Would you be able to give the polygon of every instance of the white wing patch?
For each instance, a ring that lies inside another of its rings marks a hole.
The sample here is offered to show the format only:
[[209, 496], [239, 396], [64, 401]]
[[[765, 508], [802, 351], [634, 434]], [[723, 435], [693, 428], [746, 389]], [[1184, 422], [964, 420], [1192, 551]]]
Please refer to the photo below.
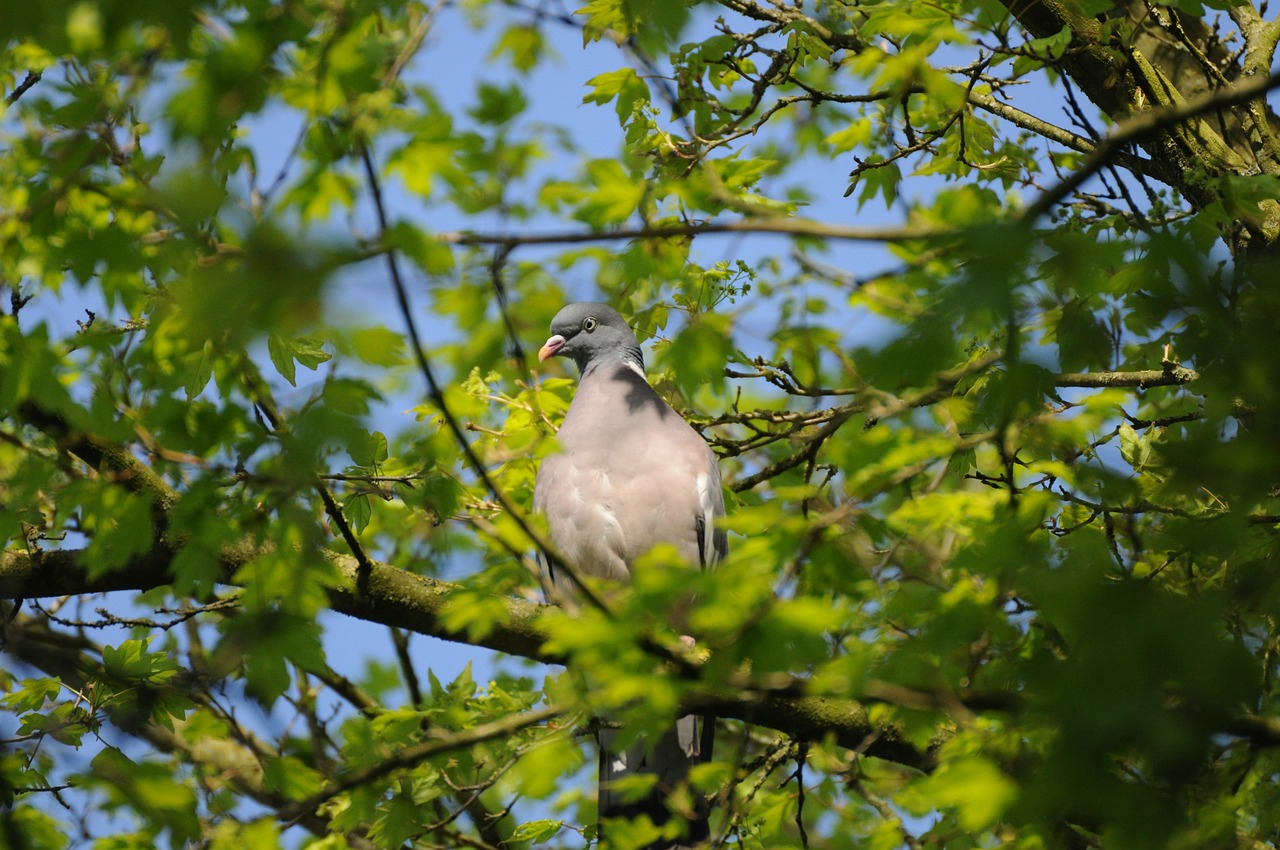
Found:
[[715, 562], [718, 554], [714, 546], [716, 512], [711, 488], [712, 484], [711, 477], [704, 473], [696, 476], [696, 482], [699, 504], [702, 514], [700, 550], [704, 556], [705, 562], [704, 566], [710, 566]]
[[[607, 549], [616, 557], [620, 558], [624, 548], [624, 538], [622, 526], [613, 511], [603, 505], [595, 506], [599, 517], [603, 533], [603, 541]], [[627, 576], [616, 576], [623, 579]]]

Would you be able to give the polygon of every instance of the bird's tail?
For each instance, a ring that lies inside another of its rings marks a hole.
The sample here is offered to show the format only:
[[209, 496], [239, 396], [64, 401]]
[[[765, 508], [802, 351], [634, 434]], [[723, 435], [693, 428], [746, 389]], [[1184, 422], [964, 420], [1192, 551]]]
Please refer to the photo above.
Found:
[[[688, 714], [678, 719], [674, 727], [656, 738], [641, 738], [625, 750], [611, 746], [619, 733], [611, 728], [598, 731], [600, 750], [599, 786], [599, 815], [603, 837], [605, 822], [612, 819], [632, 820], [645, 816], [660, 829], [673, 820], [684, 821], [675, 838], [658, 840], [643, 845], [644, 850], [676, 850], [705, 846], [710, 836], [708, 807], [703, 796], [692, 791], [682, 794], [683, 805], [672, 805], [671, 794], [687, 784], [690, 770], [693, 766], [710, 760], [714, 734], [714, 718]], [[631, 776], [655, 776], [657, 781], [652, 790], [638, 799], [618, 785], [619, 781]]]

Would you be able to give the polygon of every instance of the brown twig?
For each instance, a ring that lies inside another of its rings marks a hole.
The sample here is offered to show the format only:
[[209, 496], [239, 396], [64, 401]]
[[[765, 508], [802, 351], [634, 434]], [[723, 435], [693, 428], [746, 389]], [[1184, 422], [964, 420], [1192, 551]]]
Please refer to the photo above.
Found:
[[35, 71], [28, 71], [24, 79], [10, 94], [5, 97], [5, 101], [7, 105], [11, 105], [16, 102], [19, 98], [38, 83], [42, 78], [42, 73]]
[[691, 238], [699, 235], [748, 233], [789, 235], [852, 241], [897, 242], [948, 238], [957, 234], [955, 230], [911, 226], [887, 227], [844, 225], [794, 218], [751, 217], [732, 221], [655, 224], [642, 227], [592, 231], [579, 230], [517, 235], [485, 234], [466, 232], [438, 233], [435, 237], [445, 243], [465, 246], [478, 245], [498, 245], [513, 249], [520, 246], [672, 238]]
[[381, 762], [348, 774], [332, 782], [320, 791], [300, 801], [280, 808], [281, 820], [289, 821], [314, 813], [321, 805], [339, 795], [383, 778], [399, 770], [413, 767], [417, 763], [441, 754], [510, 735], [532, 726], [539, 725], [563, 715], [566, 711], [557, 707], [548, 707], [507, 717], [463, 731], [430, 739], [416, 745], [400, 749]]

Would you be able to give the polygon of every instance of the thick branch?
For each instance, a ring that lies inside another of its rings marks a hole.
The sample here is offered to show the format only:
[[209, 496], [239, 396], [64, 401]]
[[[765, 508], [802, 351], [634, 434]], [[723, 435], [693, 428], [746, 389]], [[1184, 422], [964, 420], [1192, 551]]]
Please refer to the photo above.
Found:
[[[543, 650], [547, 636], [538, 623], [545, 606], [510, 598], [501, 600], [507, 609], [503, 622], [480, 635], [447, 625], [446, 611], [462, 595], [475, 593], [468, 588], [424, 577], [376, 561], [364, 572], [352, 556], [328, 555], [340, 571], [341, 581], [329, 591], [333, 610], [364, 620], [548, 663], [563, 663], [564, 659]], [[913, 747], [895, 728], [874, 725], [862, 704], [853, 699], [751, 691], [717, 691], [700, 694], [695, 687], [687, 709], [762, 725], [808, 741], [831, 738], [843, 746], [923, 770], [932, 766], [932, 756]], [[62, 550], [33, 555], [11, 552], [0, 556], [0, 598], [16, 599], [71, 595], [104, 591], [152, 589], [168, 583], [166, 568], [174, 552], [162, 548], [106, 576], [89, 578], [82, 550]], [[228, 579], [258, 551], [248, 546], [223, 551], [223, 567]]]
[[931, 771], [936, 764], [933, 751], [922, 751], [909, 742], [897, 727], [877, 727], [870, 719], [866, 709], [861, 703], [848, 699], [819, 696], [795, 696], [780, 694], [761, 694], [750, 696], [734, 694], [723, 696], [698, 696], [686, 701], [685, 707], [692, 711], [720, 717], [738, 719], [783, 732], [799, 740], [820, 741], [829, 737], [843, 747], [924, 771]]
[[134, 492], [150, 496], [161, 528], [165, 523], [165, 515], [177, 501], [178, 495], [153, 469], [133, 455], [127, 447], [100, 439], [76, 430], [59, 415], [49, 412], [33, 403], [24, 403], [20, 409], [21, 419], [52, 437], [65, 450], [77, 456], [88, 466], [100, 472], [108, 472]]
[[1198, 380], [1199, 374], [1193, 370], [1169, 362], [1162, 370], [1145, 370], [1126, 372], [1067, 373], [1056, 376], [1054, 384], [1059, 387], [1098, 388], [1130, 387], [1145, 388], [1160, 386], [1175, 386], [1184, 385]]

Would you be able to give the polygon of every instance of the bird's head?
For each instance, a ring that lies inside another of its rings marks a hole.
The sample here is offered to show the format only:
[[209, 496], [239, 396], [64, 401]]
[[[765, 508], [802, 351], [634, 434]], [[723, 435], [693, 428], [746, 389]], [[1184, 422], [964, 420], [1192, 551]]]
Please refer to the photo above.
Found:
[[584, 374], [590, 366], [611, 361], [631, 362], [643, 370], [643, 360], [640, 348], [634, 333], [621, 314], [606, 304], [594, 302], [579, 302], [565, 306], [553, 319], [550, 327], [552, 334], [539, 351], [539, 361], [545, 361], [554, 355], [572, 358]]

